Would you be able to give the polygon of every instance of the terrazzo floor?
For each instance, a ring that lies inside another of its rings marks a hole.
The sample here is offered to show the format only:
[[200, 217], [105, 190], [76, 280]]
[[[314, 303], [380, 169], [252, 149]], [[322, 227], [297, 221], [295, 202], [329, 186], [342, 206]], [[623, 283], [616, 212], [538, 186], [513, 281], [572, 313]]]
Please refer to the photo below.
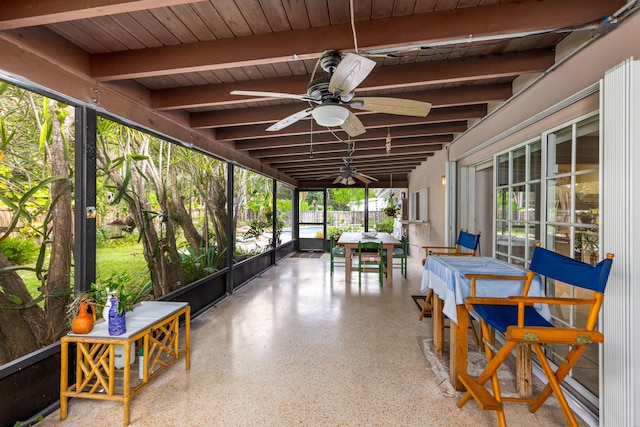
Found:
[[[376, 274], [364, 274], [361, 287], [354, 272], [351, 283], [346, 283], [343, 267], [330, 276], [328, 254], [318, 258], [287, 258], [191, 322], [191, 370], [185, 371], [182, 359], [134, 397], [131, 404], [130, 425], [135, 427], [154, 426], [497, 426], [495, 413], [481, 410], [471, 401], [462, 410], [456, 407], [457, 398], [443, 395], [421, 348], [421, 338], [431, 336], [431, 318], [418, 321], [419, 312], [410, 295], [419, 293], [422, 269], [419, 262], [410, 262], [408, 280], [395, 270], [394, 283], [379, 287]], [[69, 403], [67, 420], [59, 421], [59, 411], [52, 412], [39, 426], [122, 426], [122, 403], [73, 399]], [[524, 405], [506, 404], [507, 422], [513, 426], [553, 426], [567, 424], [553, 397], [535, 414], [530, 414]]]

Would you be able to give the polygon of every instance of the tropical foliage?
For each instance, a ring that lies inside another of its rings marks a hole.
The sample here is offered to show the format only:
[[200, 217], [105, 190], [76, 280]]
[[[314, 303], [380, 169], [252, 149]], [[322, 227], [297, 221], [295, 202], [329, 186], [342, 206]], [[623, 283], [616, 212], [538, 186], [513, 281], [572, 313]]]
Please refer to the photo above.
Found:
[[[64, 320], [72, 289], [72, 183], [74, 143], [73, 132], [74, 110], [66, 105], [5, 83], [0, 83], [0, 204], [1, 224], [0, 241], [6, 241], [0, 252], [0, 336], [0, 363], [7, 362], [55, 341], [68, 330]], [[16, 258], [16, 252], [8, 250], [11, 261], [4, 255], [4, 250], [20, 247], [28, 248], [34, 243], [39, 246], [34, 262], [30, 256]], [[39, 283], [36, 294], [32, 296], [19, 273], [26, 271], [33, 273]], [[21, 240], [26, 242], [19, 244], [14, 242]]]
[[[232, 204], [234, 227], [253, 224], [256, 232], [267, 235], [272, 234], [273, 202], [273, 179], [236, 167], [234, 200], [227, 201], [228, 163], [109, 119], [99, 118], [96, 124], [96, 241], [101, 253], [96, 262], [96, 281], [94, 295], [116, 285], [124, 300], [159, 297], [226, 267], [227, 230], [228, 212]], [[51, 99], [6, 83], [0, 83], [0, 337], [0, 365], [53, 342], [69, 330], [65, 312], [73, 299], [73, 231], [74, 119], [75, 109]], [[147, 266], [142, 272], [127, 271], [131, 264]], [[266, 236], [267, 247], [261, 245], [258, 251], [264, 251], [274, 240]], [[245, 248], [245, 254], [257, 253], [256, 248]], [[291, 221], [291, 196], [286, 221]], [[279, 228], [285, 221], [278, 217]]]

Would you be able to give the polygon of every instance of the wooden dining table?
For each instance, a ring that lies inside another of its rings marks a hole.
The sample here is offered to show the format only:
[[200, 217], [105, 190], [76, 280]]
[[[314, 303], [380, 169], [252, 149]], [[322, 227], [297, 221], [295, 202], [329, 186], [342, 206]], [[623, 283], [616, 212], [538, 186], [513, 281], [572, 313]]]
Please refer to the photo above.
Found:
[[345, 275], [346, 281], [350, 281], [351, 277], [352, 267], [350, 254], [358, 252], [358, 242], [378, 242], [382, 243], [383, 247], [387, 254], [386, 266], [387, 278], [387, 283], [393, 283], [393, 250], [395, 246], [400, 246], [401, 242], [389, 233], [383, 232], [373, 233], [351, 232], [343, 232], [337, 242], [338, 245], [343, 245], [345, 249], [345, 253], [347, 261], [345, 264]]

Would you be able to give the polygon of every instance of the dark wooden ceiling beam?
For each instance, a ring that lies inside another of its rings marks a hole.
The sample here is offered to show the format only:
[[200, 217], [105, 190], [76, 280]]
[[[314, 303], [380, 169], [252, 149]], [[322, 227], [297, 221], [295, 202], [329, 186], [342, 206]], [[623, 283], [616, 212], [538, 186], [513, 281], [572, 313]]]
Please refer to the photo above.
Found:
[[[376, 166], [369, 168], [359, 166], [355, 166], [357, 170], [368, 175], [373, 176], [380, 177], [384, 175], [395, 174], [405, 174], [410, 172], [418, 166], [417, 164], [402, 164], [404, 165]], [[334, 164], [328, 165], [323, 169], [319, 169], [306, 171], [299, 170], [295, 171], [289, 171], [288, 175], [294, 179], [299, 180], [306, 180], [310, 178], [326, 178], [337, 173], [343, 165]]]
[[[316, 176], [302, 176], [295, 179], [298, 181], [312, 182], [315, 181], [325, 181], [330, 180], [331, 182], [338, 177], [339, 173], [339, 169], [337, 169], [325, 174]], [[358, 172], [373, 178], [379, 181], [386, 175], [388, 181], [388, 174], [375, 176], [365, 172], [361, 172], [358, 168]], [[410, 170], [401, 173], [402, 175], [406, 175], [412, 171]], [[396, 180], [393, 181], [394, 187], [396, 187]], [[381, 187], [388, 188], [388, 184]], [[399, 173], [399, 177], [401, 176]]]
[[[373, 171], [375, 171], [375, 175], [379, 176], [383, 174], [387, 174], [391, 171], [394, 173], [406, 173], [411, 171], [420, 164], [415, 162], [409, 163], [404, 162], [401, 164], [391, 164], [386, 166], [378, 164], [376, 165], [360, 165], [352, 164], [357, 170], [368, 171], [367, 175]], [[317, 177], [321, 177], [336, 170], [339, 170], [345, 164], [332, 164], [322, 169], [309, 169], [305, 168], [304, 170], [299, 169], [295, 171], [290, 171], [289, 175], [298, 180], [313, 176]]]
[[[356, 152], [353, 156], [354, 160], [359, 159], [376, 158], [382, 161], [389, 161], [391, 157], [403, 155], [407, 155], [426, 156], [437, 151], [433, 146], [426, 145], [422, 147], [405, 147], [394, 150], [388, 157], [384, 149], [371, 149], [364, 152]], [[262, 163], [270, 165], [283, 164], [298, 162], [304, 163], [309, 162], [318, 162], [319, 160], [334, 159], [342, 159], [346, 154], [346, 149], [344, 153], [333, 152], [331, 153], [320, 153], [309, 159], [308, 154], [294, 155], [284, 157], [278, 156], [262, 159]]]
[[[352, 164], [358, 166], [367, 166], [385, 164], [393, 165], [394, 164], [408, 164], [419, 163], [420, 161], [414, 157], [411, 153], [407, 154], [400, 154], [396, 153], [392, 155], [386, 156], [387, 155], [376, 157], [363, 157], [358, 154], [360, 153], [354, 153], [352, 160]], [[344, 156], [340, 158], [340, 162], [344, 164]], [[289, 169], [284, 165], [282, 165], [287, 171]]]
[[[341, 168], [335, 167], [316, 174], [306, 175], [293, 175], [290, 177], [298, 181], [303, 181], [335, 179], [338, 175]], [[389, 180], [390, 170], [379, 170], [377, 174], [373, 174], [368, 170], [364, 170], [360, 168], [356, 168], [358, 172], [376, 179], [380, 181], [384, 179]], [[397, 171], [396, 175], [400, 180], [415, 168], [406, 168], [401, 171]], [[396, 181], [394, 178], [394, 184]]]
[[[467, 129], [467, 125], [466, 121], [452, 121], [450, 122], [425, 124], [423, 125], [395, 127], [391, 132], [392, 139], [397, 138], [441, 135], [445, 138], [452, 138], [452, 134], [463, 132]], [[311, 137], [307, 134], [290, 136], [281, 136], [277, 138], [270, 138], [239, 140], [235, 140], [235, 149], [239, 151], [243, 151], [263, 149], [268, 149], [278, 147], [298, 146], [302, 144], [310, 144]], [[350, 139], [355, 142], [381, 139], [385, 139], [387, 135], [387, 129], [379, 128], [369, 130], [364, 134]], [[314, 132], [313, 137], [313, 145], [333, 144], [339, 142], [330, 132]]]
[[[249, 155], [254, 158], [264, 158], [280, 156], [285, 156], [310, 153], [310, 145], [306, 144], [295, 147], [274, 148], [270, 149], [250, 151]], [[421, 147], [426, 145], [430, 145], [438, 149], [442, 149], [442, 141], [435, 142], [428, 137], [418, 137], [414, 138], [408, 138], [396, 141], [392, 141], [392, 150], [402, 147]], [[337, 152], [344, 152], [347, 148], [346, 144], [342, 143], [337, 143], [330, 145], [326, 144], [314, 148], [313, 154]], [[367, 141], [356, 144], [356, 150], [382, 149], [386, 149], [385, 142], [381, 141]], [[443, 137], [437, 136], [435, 139]]]
[[194, 0], [61, 0], [57, 1], [47, 0], [28, 1], [20, 0], [3, 0], [0, 4], [0, 30], [5, 30], [51, 24], [75, 20], [93, 18], [117, 14], [135, 12], [149, 9], [194, 3]]
[[[411, 154], [396, 154], [392, 156], [383, 156], [375, 158], [363, 158], [356, 155], [352, 161], [352, 165], [367, 167], [387, 164], [392, 165], [415, 164], [419, 164], [421, 160], [419, 160]], [[346, 153], [341, 157], [322, 159], [322, 162], [312, 163], [306, 164], [304, 168], [301, 168], [296, 162], [286, 163], [281, 163], [278, 169], [289, 174], [296, 172], [303, 173], [308, 170], [311, 171], [316, 171], [321, 170], [327, 166], [343, 166]]]
[[[392, 174], [400, 178], [403, 174], [407, 174], [415, 169], [416, 165], [380, 165], [364, 166], [352, 164], [351, 166], [357, 169], [357, 171], [380, 180], [387, 179], [387, 181]], [[290, 172], [290, 177], [296, 180], [325, 179], [331, 177], [335, 178], [344, 164], [340, 165], [329, 165], [323, 170], [319, 170], [311, 172], [306, 172], [302, 170], [294, 172]]]
[[[456, 41], [462, 33], [476, 38], [500, 36], [512, 33], [539, 32], [582, 25], [600, 19], [623, 4], [622, 0], [545, 0], [532, 2], [513, 2], [358, 22], [357, 31], [360, 51], [419, 44]], [[210, 70], [291, 61], [294, 55], [302, 59], [316, 58], [326, 49], [345, 51], [353, 49], [351, 26], [347, 23], [332, 26], [272, 33], [188, 44], [92, 55], [91, 61], [92, 77], [106, 81]]]
[[[513, 77], [526, 73], [542, 72], [554, 64], [555, 55], [552, 49], [537, 49], [523, 52], [513, 52], [507, 54], [423, 62], [381, 67], [377, 67], [358, 87], [357, 93], [369, 90], [378, 90], [401, 87], [419, 86], [505, 77]], [[298, 75], [289, 77], [281, 77], [220, 84], [172, 88], [153, 91], [151, 95], [151, 107], [161, 110], [202, 107], [210, 105], [235, 104], [274, 99], [266, 98], [231, 95], [232, 90], [244, 90], [265, 91], [296, 94], [305, 94], [312, 75]], [[299, 103], [300, 110], [305, 108], [306, 103]], [[411, 94], [407, 93], [403, 97], [411, 98]]]
[[[364, 115], [360, 118], [366, 129], [381, 128], [385, 128], [389, 126], [402, 126], [415, 125], [480, 118], [487, 114], [487, 105], [470, 105], [468, 106], [445, 107], [431, 110], [427, 117], [420, 117], [398, 116], [387, 114], [380, 114]], [[299, 135], [308, 135], [309, 131], [308, 123], [304, 122], [298, 122], [278, 132], [265, 132], [264, 126], [258, 125], [240, 127], [220, 128], [215, 131], [216, 139], [220, 141], [229, 141], [246, 139], [270, 137], [277, 138], [284, 136]], [[334, 132], [346, 140], [346, 134], [337, 127]]]
[[[297, 184], [300, 189], [312, 189], [335, 188], [343, 188], [348, 187], [341, 184], [333, 184], [332, 181], [334, 180], [319, 180], [317, 181], [299, 181]], [[368, 185], [369, 189], [384, 188], [389, 188], [389, 182], [373, 182]], [[394, 188], [408, 188], [408, 181], [406, 177], [396, 183], [395, 179], [393, 183]], [[365, 184], [359, 181], [352, 185], [349, 186], [351, 188], [364, 188]]]

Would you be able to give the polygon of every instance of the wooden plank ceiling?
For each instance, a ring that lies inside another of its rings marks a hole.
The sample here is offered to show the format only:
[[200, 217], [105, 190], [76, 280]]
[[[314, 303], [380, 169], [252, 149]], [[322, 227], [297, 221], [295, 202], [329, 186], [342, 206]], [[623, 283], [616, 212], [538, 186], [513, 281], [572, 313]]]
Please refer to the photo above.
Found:
[[[91, 77], [105, 84], [137, 87], [147, 92], [150, 107], [168, 113], [187, 113], [192, 127], [210, 132], [219, 143], [244, 153], [269, 168], [284, 174], [300, 187], [330, 187], [348, 152], [347, 135], [339, 128], [329, 129], [320, 127], [308, 117], [277, 132], [264, 131], [268, 126], [291, 114], [310, 107], [306, 101], [230, 95], [231, 90], [266, 91], [305, 95], [320, 56], [324, 51], [357, 52], [376, 61], [376, 67], [356, 89], [356, 96], [385, 96], [430, 102], [434, 106], [426, 118], [373, 113], [352, 109], [365, 126], [366, 133], [353, 138], [353, 165], [360, 172], [379, 180], [370, 186], [387, 186], [391, 177], [396, 187], [407, 183], [407, 174], [513, 94], [513, 80], [524, 75], [536, 76], [554, 65], [556, 45], [573, 31], [589, 32], [626, 3], [622, 0], [351, 0], [235, 0], [190, 1], [178, 0], [89, 0], [39, 1], [5, 0], [0, 5], [0, 30], [9, 33], [32, 28], [56, 34], [85, 52], [90, 62]], [[317, 69], [315, 78], [325, 73]], [[385, 142], [390, 136], [390, 151]]]

